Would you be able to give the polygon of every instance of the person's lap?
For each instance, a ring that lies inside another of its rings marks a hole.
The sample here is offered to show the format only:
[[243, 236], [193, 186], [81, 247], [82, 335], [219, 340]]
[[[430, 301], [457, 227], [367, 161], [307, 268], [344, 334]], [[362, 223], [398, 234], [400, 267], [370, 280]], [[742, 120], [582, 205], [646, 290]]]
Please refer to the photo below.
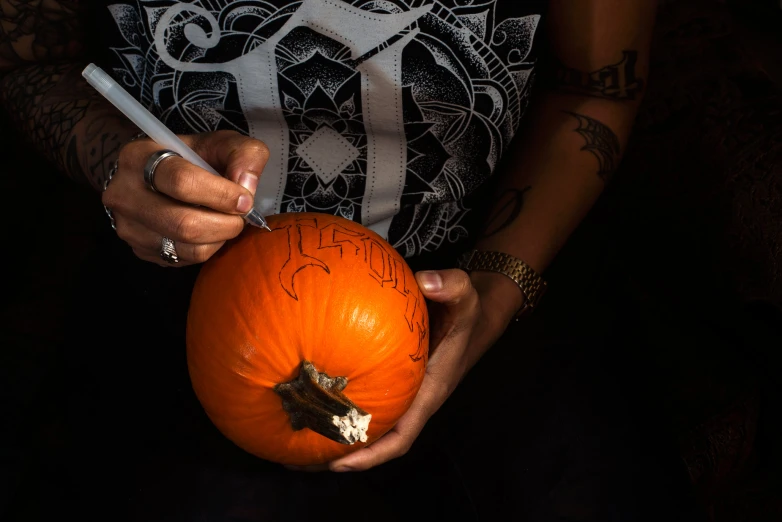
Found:
[[[664, 492], [649, 485], [666, 478], [645, 465], [627, 409], [625, 394], [598, 358], [609, 344], [591, 339], [557, 345], [535, 325], [513, 327], [467, 377], [443, 409], [432, 419], [408, 455], [367, 472], [338, 474], [293, 472], [248, 455], [228, 441], [209, 422], [191, 390], [186, 370], [183, 337], [189, 291], [196, 269], [160, 269], [135, 260], [118, 241], [107, 242], [110, 254], [91, 258], [75, 288], [70, 338], [62, 352], [59, 379], [51, 386], [64, 419], [64, 438], [50, 454], [46, 477], [28, 486], [60, 488], [63, 506], [37, 506], [37, 510], [78, 514], [84, 519], [183, 520], [303, 520], [327, 516], [354, 520], [428, 520], [438, 516], [452, 520], [641, 520], [650, 512], [647, 500]], [[665, 520], [676, 520], [671, 510]]]

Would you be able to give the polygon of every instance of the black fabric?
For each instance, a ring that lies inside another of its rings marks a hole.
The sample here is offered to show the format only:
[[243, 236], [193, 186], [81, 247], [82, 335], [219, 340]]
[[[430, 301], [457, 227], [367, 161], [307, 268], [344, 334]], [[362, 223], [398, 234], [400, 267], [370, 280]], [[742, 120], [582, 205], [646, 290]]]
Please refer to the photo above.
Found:
[[638, 385], [624, 341], [627, 334], [621, 327], [608, 336], [603, 328], [583, 328], [595, 318], [588, 313], [580, 320], [563, 306], [555, 290], [548, 305], [526, 323], [515, 325], [478, 365], [428, 425], [408, 455], [367, 472], [342, 474], [293, 472], [246, 454], [222, 436], [206, 418], [190, 387], [186, 369], [183, 336], [189, 292], [198, 268], [164, 269], [136, 260], [125, 245], [108, 233], [73, 283], [67, 342], [59, 349], [55, 377], [46, 381], [38, 402], [40, 426], [24, 428], [38, 435], [27, 456], [23, 475], [8, 521], [49, 520], [68, 514], [83, 520], [181, 521], [295, 521], [346, 518], [353, 521], [465, 520], [593, 521], [684, 520], [688, 501], [683, 472], [672, 450], [654, 430], [654, 416], [630, 414]]

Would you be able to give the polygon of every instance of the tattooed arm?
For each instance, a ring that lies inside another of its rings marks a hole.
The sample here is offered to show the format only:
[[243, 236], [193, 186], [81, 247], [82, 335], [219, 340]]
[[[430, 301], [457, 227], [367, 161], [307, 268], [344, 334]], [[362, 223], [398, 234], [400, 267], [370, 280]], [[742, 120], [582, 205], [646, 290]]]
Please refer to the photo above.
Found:
[[80, 55], [83, 47], [83, 27], [79, 16], [85, 2], [77, 0], [0, 0], [0, 72], [17, 68], [20, 64], [31, 63], [39, 63], [76, 57]]
[[[520, 133], [516, 150], [500, 180], [499, 196], [477, 245], [478, 249], [502, 251], [518, 257], [540, 272], [546, 268], [572, 232], [592, 207], [618, 166], [643, 94], [648, 70], [649, 49], [656, 8], [655, 0], [585, 0], [577, 2], [566, 0], [551, 0], [547, 27], [549, 51], [547, 62], [539, 65], [538, 92], [530, 107], [525, 132]], [[504, 310], [503, 319], [509, 319], [522, 303], [521, 293], [508, 278], [487, 272], [473, 272], [472, 277], [476, 285], [489, 285], [497, 307]]]
[[88, 3], [75, 0], [0, 0], [0, 103], [30, 142], [62, 171], [77, 181], [85, 182], [99, 190], [119, 148], [134, 132], [133, 126], [89, 87], [79, 74], [86, 62], [82, 56], [83, 28], [81, 16]]
[[97, 190], [101, 190], [112, 163], [117, 157], [120, 146], [136, 132], [135, 127], [112, 106], [98, 95], [83, 79], [80, 74], [85, 64], [81, 63], [67, 63], [58, 65], [33, 65], [10, 72], [0, 80], [0, 100], [20, 130], [37, 149], [63, 172], [78, 182], [87, 183]]

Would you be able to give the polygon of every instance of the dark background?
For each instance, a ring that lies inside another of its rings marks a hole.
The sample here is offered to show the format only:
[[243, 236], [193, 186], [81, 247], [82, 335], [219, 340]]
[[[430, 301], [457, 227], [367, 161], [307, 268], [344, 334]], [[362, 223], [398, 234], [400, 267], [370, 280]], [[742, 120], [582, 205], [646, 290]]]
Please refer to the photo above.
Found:
[[[657, 436], [662, 444], [674, 443], [696, 499], [705, 516], [715, 522], [782, 521], [782, 340], [782, 13], [776, 1], [671, 0], [663, 3], [656, 30], [649, 90], [620, 174], [551, 270], [552, 295], [579, 318], [567, 326], [575, 330], [597, 324], [618, 324], [629, 333], [626, 360], [617, 361], [618, 371], [644, 381], [646, 393], [637, 413], [652, 418], [658, 431], [648, 441], [651, 453]], [[85, 259], [103, 247], [119, 248], [95, 194], [64, 179], [20, 141], [3, 115], [0, 120], [2, 217], [5, 270], [0, 337], [0, 394], [3, 410], [0, 422], [0, 520], [7, 509], [18, 515], [48, 497], [45, 493], [16, 495], [43, 468], [32, 465], [59, 447], [58, 413], [52, 398], [63, 383], [52, 379], [65, 352], [79, 347], [62, 345], [79, 291], [73, 282]], [[110, 300], [85, 312], [87, 324], [114, 310]]]

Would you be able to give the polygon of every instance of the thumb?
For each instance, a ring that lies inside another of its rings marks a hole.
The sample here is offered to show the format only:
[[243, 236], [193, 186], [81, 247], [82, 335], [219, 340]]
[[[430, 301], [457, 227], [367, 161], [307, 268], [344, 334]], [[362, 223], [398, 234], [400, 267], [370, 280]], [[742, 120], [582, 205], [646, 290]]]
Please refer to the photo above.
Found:
[[451, 306], [460, 304], [467, 299], [471, 298], [475, 292], [470, 279], [467, 273], [458, 269], [447, 269], [449, 270], [427, 271], [421, 271], [416, 274], [416, 279], [425, 297], [429, 300]]

